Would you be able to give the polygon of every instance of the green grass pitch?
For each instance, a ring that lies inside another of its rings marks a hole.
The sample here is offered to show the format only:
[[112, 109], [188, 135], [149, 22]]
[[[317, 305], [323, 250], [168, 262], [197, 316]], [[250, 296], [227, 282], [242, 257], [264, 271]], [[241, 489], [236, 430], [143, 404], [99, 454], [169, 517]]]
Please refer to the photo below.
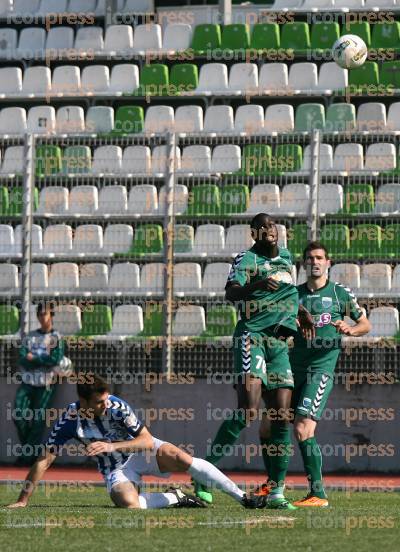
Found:
[[[111, 552], [118, 550], [135, 550], [142, 552], [173, 550], [195, 552], [248, 552], [268, 551], [333, 552], [399, 551], [399, 492], [330, 493], [330, 508], [314, 510], [304, 509], [293, 512], [265, 510], [246, 510], [225, 495], [215, 492], [215, 504], [207, 509], [175, 509], [140, 511], [125, 510], [113, 508], [104, 487], [76, 487], [68, 489], [38, 488], [28, 508], [8, 511], [3, 505], [16, 500], [16, 488], [8, 485], [0, 485], [0, 545], [2, 552], [90, 551]], [[294, 500], [304, 495], [302, 491], [287, 492], [288, 499]]]

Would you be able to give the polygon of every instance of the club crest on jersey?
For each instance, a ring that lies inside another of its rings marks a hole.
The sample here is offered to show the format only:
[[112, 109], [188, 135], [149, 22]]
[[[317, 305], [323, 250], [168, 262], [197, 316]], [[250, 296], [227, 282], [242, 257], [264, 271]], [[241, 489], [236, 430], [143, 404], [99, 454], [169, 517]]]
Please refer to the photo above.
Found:
[[311, 399], [307, 397], [304, 397], [303, 400], [303, 406], [305, 409], [309, 409], [311, 407], [311, 403], [312, 403]]
[[328, 308], [332, 306], [332, 302], [333, 302], [331, 297], [322, 297], [321, 299], [322, 305], [324, 308]]

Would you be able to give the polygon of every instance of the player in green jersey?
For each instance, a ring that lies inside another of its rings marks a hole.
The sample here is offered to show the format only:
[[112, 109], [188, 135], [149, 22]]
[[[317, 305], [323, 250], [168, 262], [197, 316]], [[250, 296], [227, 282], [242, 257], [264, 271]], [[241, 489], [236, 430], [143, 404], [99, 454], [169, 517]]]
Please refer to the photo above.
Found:
[[[273, 483], [273, 488], [266, 505], [271, 508], [295, 509], [283, 496], [283, 484], [292, 450], [290, 438], [289, 417], [293, 379], [288, 353], [287, 338], [296, 334], [300, 322], [305, 331], [313, 332], [312, 317], [302, 308], [299, 316], [298, 292], [292, 281], [292, 260], [288, 250], [278, 246], [278, 233], [276, 225], [267, 214], [260, 213], [251, 220], [251, 231], [255, 244], [249, 249], [239, 254], [233, 262], [226, 286], [226, 299], [236, 304], [241, 316], [234, 333], [233, 340], [235, 383], [238, 399], [238, 407], [231, 417], [223, 422], [212, 444], [207, 460], [215, 465], [222, 458], [224, 448], [235, 443], [244, 427], [258, 416], [261, 396], [270, 409], [280, 413], [271, 424], [271, 435], [263, 444], [263, 453], [270, 455], [270, 478]], [[212, 495], [202, 486], [195, 484], [197, 496], [208, 502], [212, 502]]]
[[[310, 484], [310, 491], [306, 498], [293, 503], [297, 506], [329, 506], [322, 480], [322, 461], [321, 452], [315, 437], [316, 426], [321, 417], [334, 382], [334, 372], [340, 352], [342, 335], [357, 337], [364, 335], [370, 331], [370, 323], [364, 314], [351, 290], [338, 282], [331, 282], [328, 277], [328, 270], [331, 264], [326, 246], [318, 242], [310, 242], [304, 250], [303, 258], [307, 275], [307, 282], [298, 286], [299, 301], [313, 316], [315, 328], [315, 338], [307, 341], [300, 333], [296, 334], [289, 356], [294, 378], [294, 389], [292, 397], [292, 407], [294, 411], [294, 432], [300, 448], [306, 474]], [[264, 438], [270, 433], [268, 421], [263, 420], [260, 429], [260, 435]], [[351, 327], [344, 320], [345, 315], [357, 323]], [[268, 483], [264, 491], [268, 493]]]

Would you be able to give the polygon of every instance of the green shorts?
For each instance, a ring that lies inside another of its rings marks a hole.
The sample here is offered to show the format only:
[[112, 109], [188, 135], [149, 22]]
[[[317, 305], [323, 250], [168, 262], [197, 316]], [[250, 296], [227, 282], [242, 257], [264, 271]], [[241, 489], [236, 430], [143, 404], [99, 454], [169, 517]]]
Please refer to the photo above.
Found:
[[283, 387], [293, 388], [294, 384], [292, 372], [289, 361], [288, 348], [286, 341], [278, 339], [265, 333], [251, 332], [239, 327], [236, 330], [233, 337], [234, 367], [235, 374], [251, 374], [255, 377], [259, 378], [267, 389], [271, 390]]
[[314, 355], [310, 354], [309, 360], [305, 363], [299, 364], [299, 357], [295, 352], [291, 352], [290, 356], [294, 379], [294, 390], [292, 396], [292, 405], [295, 415], [300, 415], [317, 421], [321, 419], [325, 407], [334, 383], [334, 372], [340, 351], [335, 349], [322, 354]]

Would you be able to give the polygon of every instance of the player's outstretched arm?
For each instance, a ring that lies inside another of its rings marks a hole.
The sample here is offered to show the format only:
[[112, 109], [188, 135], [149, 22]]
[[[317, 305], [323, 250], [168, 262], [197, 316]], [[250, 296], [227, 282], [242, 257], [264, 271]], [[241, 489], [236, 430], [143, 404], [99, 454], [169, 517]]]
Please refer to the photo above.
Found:
[[336, 328], [338, 332], [344, 335], [355, 337], [360, 337], [368, 333], [371, 329], [371, 325], [368, 319], [365, 315], [362, 315], [357, 321], [355, 325], [351, 326], [347, 324], [342, 320], [332, 323]]
[[46, 451], [45, 455], [39, 458], [32, 467], [24, 481], [23, 488], [19, 496], [18, 501], [7, 506], [9, 508], [17, 508], [26, 507], [31, 496], [37, 484], [43, 477], [46, 471], [55, 460], [56, 456], [47, 450]]

